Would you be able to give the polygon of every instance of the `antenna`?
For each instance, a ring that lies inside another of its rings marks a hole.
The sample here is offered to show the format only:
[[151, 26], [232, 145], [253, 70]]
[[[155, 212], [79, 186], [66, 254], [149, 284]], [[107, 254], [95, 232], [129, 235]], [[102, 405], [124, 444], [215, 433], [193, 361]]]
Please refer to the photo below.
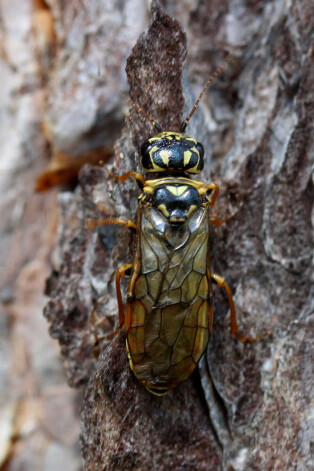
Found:
[[206, 82], [203, 88], [190, 113], [183, 121], [180, 128], [180, 132], [183, 133], [185, 130], [191, 118], [195, 112], [198, 106], [201, 99], [208, 87], [212, 86], [215, 81], [217, 78], [222, 72], [228, 64], [230, 64], [234, 57], [232, 54], [228, 54], [228, 55], [224, 61], [220, 64], [216, 70], [209, 78]]

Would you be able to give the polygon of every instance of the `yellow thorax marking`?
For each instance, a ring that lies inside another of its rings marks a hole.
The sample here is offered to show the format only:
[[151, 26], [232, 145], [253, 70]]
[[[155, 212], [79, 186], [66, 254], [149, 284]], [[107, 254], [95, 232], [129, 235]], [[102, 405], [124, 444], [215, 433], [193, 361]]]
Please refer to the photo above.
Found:
[[174, 222], [178, 223], [180, 222], [184, 222], [187, 220], [184, 218], [177, 218], [173, 217], [169, 219], [170, 222]]
[[187, 218], [191, 215], [191, 213], [197, 209], [197, 206], [195, 205], [190, 205], [190, 207], [186, 215], [186, 219]]
[[144, 193], [151, 193], [153, 189], [161, 185], [166, 184], [166, 185], [177, 184], [187, 185], [197, 189], [200, 194], [201, 194], [200, 189], [204, 195], [207, 191], [206, 189], [202, 190], [201, 190], [205, 185], [205, 183], [200, 181], [194, 180], [184, 177], [163, 177], [165, 178], [160, 178], [148, 180], [145, 181], [145, 185], [143, 189]]
[[175, 196], [181, 196], [188, 188], [188, 186], [186, 185], [178, 186], [180, 187], [176, 186], [167, 185], [166, 187], [168, 191], [174, 195]]
[[158, 208], [164, 215], [164, 216], [168, 218], [169, 217], [169, 213], [167, 209], [165, 204], [162, 204], [158, 206]]

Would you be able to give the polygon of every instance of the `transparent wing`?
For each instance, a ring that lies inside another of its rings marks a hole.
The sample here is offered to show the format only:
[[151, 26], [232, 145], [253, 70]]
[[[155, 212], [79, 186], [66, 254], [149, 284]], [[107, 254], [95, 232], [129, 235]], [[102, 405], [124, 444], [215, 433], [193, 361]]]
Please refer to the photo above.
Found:
[[135, 373], [143, 384], [166, 384], [179, 383], [189, 376], [194, 369], [207, 344], [212, 321], [212, 314], [210, 272], [208, 252], [208, 237], [209, 217], [208, 208], [201, 207], [193, 212], [191, 216], [183, 225], [177, 226], [171, 225], [165, 217], [155, 209], [149, 206], [140, 209], [140, 227], [134, 272], [130, 282], [126, 325], [128, 336], [128, 345]]

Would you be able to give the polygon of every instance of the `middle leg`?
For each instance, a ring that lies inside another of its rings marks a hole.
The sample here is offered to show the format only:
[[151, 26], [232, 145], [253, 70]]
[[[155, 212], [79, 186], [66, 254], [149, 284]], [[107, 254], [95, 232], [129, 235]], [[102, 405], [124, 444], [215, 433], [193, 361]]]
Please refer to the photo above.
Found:
[[134, 229], [136, 230], [137, 228], [136, 224], [131, 220], [130, 219], [116, 218], [108, 218], [106, 219], [89, 219], [87, 222], [88, 227], [92, 230], [96, 228], [104, 225], [113, 224], [119, 224], [129, 228]]

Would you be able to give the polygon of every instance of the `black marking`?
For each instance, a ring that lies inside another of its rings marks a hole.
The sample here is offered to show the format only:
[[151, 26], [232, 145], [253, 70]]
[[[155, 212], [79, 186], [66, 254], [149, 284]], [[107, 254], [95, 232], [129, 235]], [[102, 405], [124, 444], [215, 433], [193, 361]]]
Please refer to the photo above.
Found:
[[[157, 171], [158, 172], [176, 172], [180, 171], [190, 173], [199, 173], [203, 170], [204, 164], [204, 149], [201, 143], [178, 133], [167, 133], [163, 133], [158, 140], [156, 136], [144, 142], [141, 148], [141, 164], [144, 169], [149, 172]], [[185, 152], [191, 153], [189, 159], [185, 159]], [[165, 158], [165, 153], [168, 156]]]
[[[198, 192], [194, 187], [188, 186], [184, 193], [178, 196], [169, 191], [166, 184], [158, 187], [152, 196], [152, 201], [153, 205], [157, 210], [159, 206], [164, 205], [169, 213], [169, 219], [176, 220], [183, 222], [187, 219], [191, 206], [195, 206], [195, 209], [201, 206], [202, 202], [201, 198]], [[182, 183], [177, 185], [171, 185], [173, 186], [182, 187]]]

